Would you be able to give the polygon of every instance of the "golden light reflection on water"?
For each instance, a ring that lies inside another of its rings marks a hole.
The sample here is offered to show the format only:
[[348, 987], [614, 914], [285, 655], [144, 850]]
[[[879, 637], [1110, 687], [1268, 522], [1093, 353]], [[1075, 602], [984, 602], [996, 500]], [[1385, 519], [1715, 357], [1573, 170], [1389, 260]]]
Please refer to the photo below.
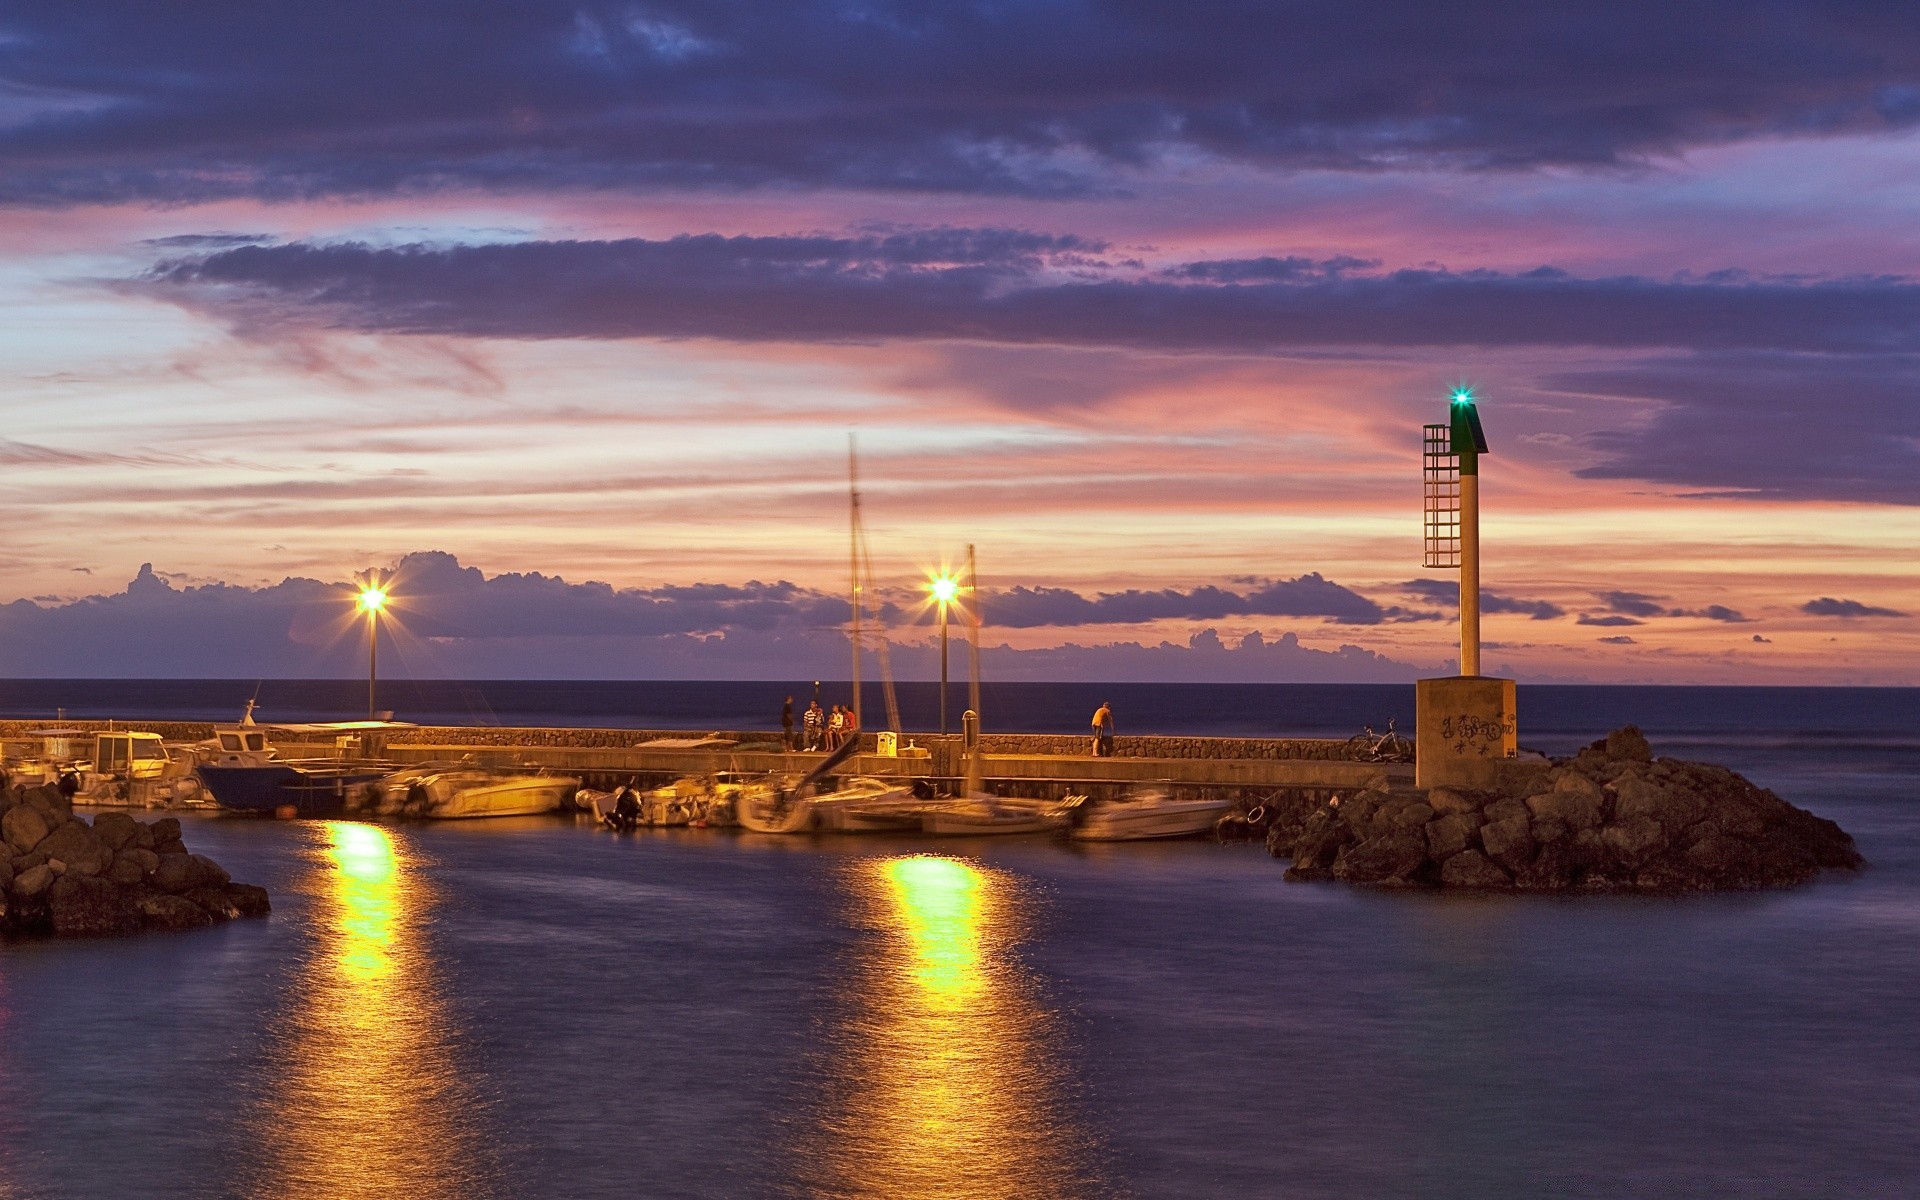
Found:
[[395, 834], [375, 825], [327, 821], [318, 856], [323, 881], [314, 911], [316, 945], [290, 998], [281, 1048], [284, 1071], [263, 1098], [257, 1124], [269, 1169], [256, 1194], [279, 1197], [467, 1197], [485, 1190], [470, 1108], [450, 1053], [445, 1011], [433, 988], [421, 930], [426, 897]]
[[823, 1139], [801, 1149], [809, 1194], [868, 1197], [1059, 1197], [1089, 1192], [1088, 1149], [1062, 1094], [1055, 1023], [1011, 953], [1026, 916], [1015, 880], [957, 859], [920, 855], [863, 861], [850, 872], [858, 903], [876, 938], [846, 997], [851, 1010], [833, 1043], [818, 1120]]

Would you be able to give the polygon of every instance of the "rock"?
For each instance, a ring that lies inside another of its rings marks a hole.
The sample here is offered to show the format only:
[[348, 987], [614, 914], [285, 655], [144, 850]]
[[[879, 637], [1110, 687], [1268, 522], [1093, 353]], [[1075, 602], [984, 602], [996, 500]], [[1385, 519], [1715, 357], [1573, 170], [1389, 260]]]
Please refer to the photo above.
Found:
[[148, 825], [136, 821], [134, 834], [131, 844], [134, 847], [151, 851], [156, 843], [152, 829]]
[[158, 861], [152, 877], [153, 884], [163, 891], [174, 893], [184, 892], [193, 886], [193, 867], [190, 857], [183, 853], [158, 854]]
[[1619, 863], [1628, 867], [1636, 867], [1664, 844], [1664, 835], [1658, 823], [1646, 818], [1639, 818], [1632, 821], [1608, 826], [1601, 833], [1602, 840]]
[[180, 841], [182, 837], [182, 829], [179, 819], [175, 817], [166, 817], [155, 820], [147, 825], [155, 842]]
[[[1755, 886], [1760, 882], [1759, 855], [1753, 843], [1720, 833], [1710, 833], [1686, 848], [1681, 857], [1689, 867], [1722, 885], [1740, 885]], [[1813, 864], [1809, 861], [1802, 879], [1812, 874]]]
[[69, 872], [48, 889], [48, 907], [55, 936], [106, 936], [131, 932], [139, 927], [140, 918], [130, 899], [118, 886], [99, 876]]
[[1531, 860], [1534, 850], [1529, 821], [1523, 809], [1520, 815], [1489, 823], [1480, 830], [1481, 841], [1487, 857], [1510, 871], [1517, 871]]
[[54, 823], [63, 823], [65, 818], [70, 817], [72, 812], [71, 801], [54, 786], [49, 784], [43, 784], [22, 790], [21, 803], [37, 808], [45, 814], [59, 819]]
[[143, 875], [151, 875], [159, 866], [159, 856], [152, 851], [135, 846], [130, 846], [116, 853], [115, 862], [125, 859], [138, 863]]
[[1416, 831], [1399, 830], [1393, 833], [1374, 837], [1351, 847], [1341, 854], [1333, 867], [1334, 878], [1353, 883], [1386, 883], [1405, 882], [1424, 864], [1426, 856], [1425, 839]]
[[1445, 886], [1483, 889], [1508, 888], [1512, 882], [1507, 873], [1478, 851], [1465, 850], [1446, 860], [1440, 868], [1440, 880]]
[[1604, 742], [1605, 752], [1608, 758], [1619, 761], [1640, 762], [1651, 762], [1653, 757], [1649, 743], [1637, 726], [1627, 725], [1608, 734]]
[[1427, 803], [1415, 799], [1409, 803], [1397, 805], [1390, 809], [1384, 809], [1375, 818], [1376, 826], [1383, 817], [1396, 829], [1407, 829], [1423, 827], [1436, 813]]
[[1475, 800], [1460, 792], [1450, 789], [1439, 788], [1431, 790], [1428, 794], [1427, 802], [1436, 813], [1447, 814], [1476, 811], [1480, 806]]
[[1576, 865], [1570, 846], [1562, 840], [1540, 846], [1532, 860], [1514, 874], [1514, 886], [1526, 891], [1560, 891], [1572, 886], [1576, 877]]
[[1290, 849], [1293, 866], [1301, 870], [1324, 870], [1331, 867], [1341, 851], [1350, 841], [1352, 835], [1333, 810], [1326, 810], [1309, 819], [1303, 832]]
[[1567, 841], [1571, 838], [1573, 830], [1565, 822], [1553, 817], [1535, 818], [1532, 823], [1531, 830], [1533, 839], [1537, 846]]
[[229, 883], [222, 889], [228, 899], [243, 917], [256, 917], [268, 915], [271, 911], [270, 896], [265, 888], [254, 885]]
[[1476, 823], [1465, 814], [1456, 812], [1435, 819], [1425, 827], [1428, 856], [1435, 861], [1442, 862], [1470, 847], [1477, 830]]
[[230, 880], [230, 874], [212, 859], [200, 854], [193, 854], [189, 856], [190, 865], [190, 886], [194, 888], [225, 886]]
[[124, 854], [116, 855], [104, 874], [105, 878], [120, 886], [132, 886], [140, 884], [145, 877], [145, 872], [138, 861], [125, 857]]
[[184, 898], [203, 910], [216, 921], [236, 919], [242, 915], [240, 910], [222, 889], [214, 887], [199, 887], [186, 892]]
[[1576, 833], [1597, 827], [1601, 821], [1603, 805], [1600, 789], [1582, 778], [1583, 788], [1557, 786], [1554, 791], [1529, 797], [1524, 802], [1526, 809], [1539, 819], [1559, 821]]
[[93, 832], [110, 850], [118, 851], [133, 843], [141, 824], [128, 815], [120, 812], [102, 812], [95, 817], [92, 826]]
[[0, 895], [4, 895], [10, 886], [15, 875], [10, 860], [4, 856], [0, 856]]
[[1484, 811], [1485, 819], [1488, 824], [1515, 819], [1525, 820], [1531, 813], [1524, 801], [1508, 798], [1502, 798], [1486, 805]]
[[135, 904], [147, 927], [162, 930], [176, 930], [214, 925], [214, 918], [202, 907], [183, 897], [161, 893], [147, 893], [136, 899]]
[[50, 867], [43, 863], [32, 867], [14, 877], [10, 886], [10, 891], [14, 896], [25, 899], [38, 896], [45, 892], [55, 880], [55, 875]]
[[112, 864], [113, 852], [86, 822], [76, 820], [62, 825], [47, 836], [35, 849], [47, 854], [50, 860], [64, 861], [69, 873], [98, 876]]
[[22, 804], [11, 808], [0, 821], [0, 836], [17, 853], [32, 852], [52, 831], [54, 823], [39, 807]]

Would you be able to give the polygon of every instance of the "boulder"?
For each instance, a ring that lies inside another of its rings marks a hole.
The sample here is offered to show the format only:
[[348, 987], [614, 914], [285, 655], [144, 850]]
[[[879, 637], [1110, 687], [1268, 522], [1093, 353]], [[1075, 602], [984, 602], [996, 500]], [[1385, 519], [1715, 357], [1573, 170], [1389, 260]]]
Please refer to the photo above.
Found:
[[62, 821], [73, 814], [71, 800], [51, 784], [42, 784], [22, 790], [21, 803], [37, 808], [45, 814], [58, 818]]
[[190, 886], [194, 888], [211, 887], [221, 887], [230, 882], [230, 874], [212, 859], [201, 854], [191, 854], [189, 858], [190, 866], [189, 870]]
[[0, 818], [0, 836], [17, 853], [31, 852], [51, 833], [55, 823], [43, 810], [35, 806], [24, 804], [9, 809], [5, 816]]
[[1508, 798], [1501, 798], [1486, 805], [1484, 811], [1485, 820], [1488, 824], [1515, 819], [1526, 820], [1531, 812], [1523, 800]]
[[228, 883], [222, 890], [232, 905], [245, 917], [255, 917], [268, 915], [271, 911], [270, 895], [264, 887], [253, 885], [234, 883]]
[[202, 907], [183, 897], [161, 893], [147, 893], [136, 898], [135, 905], [148, 929], [175, 930], [211, 926], [215, 919]]
[[145, 872], [138, 861], [128, 858], [123, 852], [115, 856], [103, 876], [118, 886], [134, 886], [139, 884], [145, 879]]
[[4, 895], [10, 886], [14, 876], [14, 871], [10, 860], [4, 856], [0, 854], [0, 895]]
[[98, 814], [94, 819], [92, 826], [93, 832], [110, 850], [118, 851], [133, 843], [141, 824], [125, 813], [109, 811]]
[[1333, 810], [1329, 809], [1310, 818], [1301, 834], [1288, 850], [1294, 867], [1303, 870], [1327, 869], [1331, 867], [1341, 851], [1351, 840], [1351, 834]]
[[184, 898], [202, 909], [214, 920], [221, 921], [236, 919], [242, 915], [240, 909], [227, 895], [224, 890], [216, 887], [197, 887], [185, 893]]
[[1619, 761], [1632, 762], [1652, 762], [1653, 756], [1648, 741], [1636, 725], [1627, 725], [1608, 734], [1604, 741], [1604, 749], [1608, 758]]
[[194, 885], [193, 874], [193, 865], [189, 856], [183, 853], [159, 854], [157, 864], [152, 876], [152, 883], [161, 890], [172, 893], [184, 892]]
[[1394, 883], [1407, 882], [1426, 860], [1425, 838], [1416, 830], [1399, 830], [1390, 834], [1378, 836], [1352, 846], [1341, 854], [1332, 869], [1334, 878], [1353, 883]]
[[51, 868], [43, 863], [15, 875], [9, 889], [14, 896], [24, 899], [30, 899], [41, 895], [50, 887], [56, 877]]
[[143, 875], [151, 875], [159, 866], [159, 856], [150, 850], [134, 846], [130, 846], [115, 854], [116, 863], [124, 859], [137, 863]]
[[1529, 821], [1523, 809], [1521, 814], [1497, 821], [1491, 821], [1480, 830], [1481, 841], [1487, 857], [1509, 871], [1519, 870], [1531, 860], [1534, 850]]
[[1442, 862], [1471, 847], [1478, 826], [1465, 814], [1456, 812], [1435, 818], [1425, 828], [1428, 856], [1435, 861]]
[[49, 834], [35, 849], [46, 854], [50, 861], [57, 860], [65, 863], [68, 872], [86, 875], [99, 875], [112, 864], [113, 852], [85, 821], [75, 820], [64, 824]]
[[1576, 861], [1569, 844], [1563, 840], [1541, 845], [1530, 862], [1515, 872], [1514, 883], [1517, 888], [1529, 891], [1561, 891], [1573, 885], [1577, 874]]
[[[1556, 786], [1554, 791], [1528, 797], [1524, 803], [1527, 810], [1535, 817], [1542, 820], [1557, 820], [1576, 833], [1597, 827], [1601, 822], [1603, 803], [1599, 788], [1582, 778], [1585, 788]], [[1577, 776], [1567, 776], [1572, 779], [1581, 779]]]
[[151, 822], [147, 826], [156, 842], [171, 841], [180, 841], [182, 837], [182, 829], [179, 819], [175, 817], [164, 817]]
[[1617, 862], [1629, 868], [1637, 867], [1664, 844], [1664, 835], [1658, 823], [1648, 818], [1639, 818], [1631, 821], [1607, 826], [1601, 833], [1602, 840]]
[[48, 888], [48, 908], [55, 936], [107, 936], [131, 932], [139, 927], [140, 918], [129, 897], [115, 884], [99, 876], [70, 872]]
[[1507, 888], [1513, 883], [1508, 874], [1477, 850], [1465, 850], [1446, 860], [1440, 868], [1440, 880], [1446, 886], [1484, 889]]
[[1428, 792], [1427, 803], [1435, 812], [1443, 815], [1476, 811], [1479, 807], [1479, 803], [1467, 795], [1453, 789], [1437, 788]]
[[1538, 845], [1547, 845], [1567, 841], [1572, 837], [1573, 831], [1565, 822], [1553, 817], [1534, 818], [1531, 827], [1531, 831], [1534, 842]]

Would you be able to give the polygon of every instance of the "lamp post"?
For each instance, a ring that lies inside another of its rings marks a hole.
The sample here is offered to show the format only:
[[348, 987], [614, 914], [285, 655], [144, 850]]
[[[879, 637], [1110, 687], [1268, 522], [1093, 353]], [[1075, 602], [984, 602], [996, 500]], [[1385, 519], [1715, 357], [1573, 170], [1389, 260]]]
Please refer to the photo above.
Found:
[[1459, 591], [1460, 631], [1460, 675], [1480, 676], [1480, 544], [1477, 459], [1488, 449], [1471, 389], [1456, 388], [1449, 401], [1449, 431], [1451, 447], [1459, 462], [1459, 532], [1460, 566]]
[[929, 590], [937, 605], [940, 636], [940, 731], [943, 736], [948, 732], [947, 702], [948, 682], [948, 644], [949, 608], [957, 595], [958, 583], [953, 577], [942, 575], [933, 579], [929, 585]]
[[358, 594], [358, 607], [368, 616], [369, 643], [368, 720], [376, 720], [377, 706], [376, 692], [377, 682], [377, 637], [378, 619], [388, 598], [385, 585], [370, 576]]

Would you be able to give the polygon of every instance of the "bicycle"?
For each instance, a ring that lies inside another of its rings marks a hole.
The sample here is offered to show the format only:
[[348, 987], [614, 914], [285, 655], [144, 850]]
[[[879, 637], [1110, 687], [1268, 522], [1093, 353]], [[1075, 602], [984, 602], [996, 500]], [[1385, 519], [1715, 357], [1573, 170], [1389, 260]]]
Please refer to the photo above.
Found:
[[1410, 762], [1414, 760], [1414, 746], [1412, 742], [1395, 731], [1395, 721], [1390, 719], [1384, 733], [1376, 733], [1371, 725], [1365, 726], [1363, 733], [1353, 735], [1347, 742], [1348, 756], [1359, 761], [1376, 762]]

